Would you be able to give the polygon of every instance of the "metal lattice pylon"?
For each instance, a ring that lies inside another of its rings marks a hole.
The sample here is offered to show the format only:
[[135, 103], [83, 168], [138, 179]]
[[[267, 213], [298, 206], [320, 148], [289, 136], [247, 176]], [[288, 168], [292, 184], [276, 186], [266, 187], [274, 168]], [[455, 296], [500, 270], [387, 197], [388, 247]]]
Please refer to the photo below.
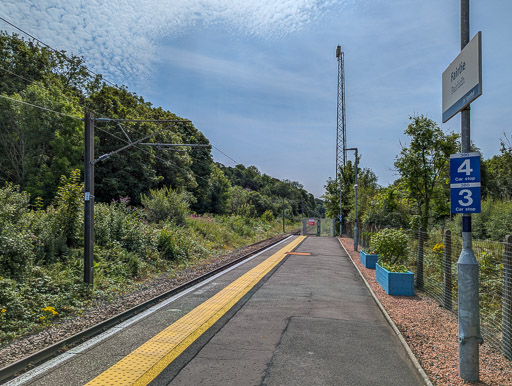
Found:
[[346, 164], [346, 127], [345, 96], [345, 88], [344, 65], [344, 54], [339, 45], [337, 45], [336, 55], [338, 62], [338, 75], [337, 98], [337, 126], [336, 149], [336, 177], [339, 173], [340, 167]]

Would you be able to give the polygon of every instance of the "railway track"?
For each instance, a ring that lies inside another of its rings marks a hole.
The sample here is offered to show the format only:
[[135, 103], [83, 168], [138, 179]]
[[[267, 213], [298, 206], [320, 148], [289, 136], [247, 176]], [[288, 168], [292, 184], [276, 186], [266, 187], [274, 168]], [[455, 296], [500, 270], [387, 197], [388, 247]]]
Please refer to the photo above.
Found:
[[170, 290], [164, 292], [133, 307], [82, 331], [48, 346], [0, 369], [0, 383], [3, 383], [78, 345], [132, 317], [144, 311], [170, 297], [174, 296], [187, 289], [243, 261], [249, 258], [255, 254], [278, 243], [287, 237], [294, 234], [299, 234], [299, 231], [295, 231], [278, 238], [273, 238], [270, 243], [268, 239], [248, 246], [243, 249], [250, 249], [250, 251], [235, 259], [202, 275], [196, 277]]

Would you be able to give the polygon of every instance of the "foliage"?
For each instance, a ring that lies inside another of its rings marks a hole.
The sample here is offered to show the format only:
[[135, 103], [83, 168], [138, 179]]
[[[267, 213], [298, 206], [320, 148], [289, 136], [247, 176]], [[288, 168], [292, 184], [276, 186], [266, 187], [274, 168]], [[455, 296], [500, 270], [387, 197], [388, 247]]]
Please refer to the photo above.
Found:
[[[512, 233], [512, 203], [509, 201], [494, 200], [489, 198], [487, 200], [483, 200], [481, 204], [481, 213], [472, 214], [472, 233], [474, 238], [483, 240], [488, 239], [498, 241], [503, 241], [505, 236]], [[447, 225], [454, 235], [461, 234], [462, 229], [461, 226], [461, 215], [456, 215]]]
[[408, 197], [415, 203], [417, 213], [420, 217], [422, 230], [428, 230], [431, 223], [430, 218], [449, 216], [449, 155], [457, 151], [457, 134], [444, 134], [434, 121], [421, 115], [414, 117], [410, 117], [411, 122], [404, 133], [411, 137], [411, 141], [408, 147], [402, 147], [400, 155], [396, 157], [394, 164], [400, 174], [401, 181]]
[[209, 213], [224, 214], [227, 212], [229, 199], [229, 190], [231, 186], [229, 181], [222, 171], [218, 166], [214, 165], [211, 172], [209, 181], [207, 189], [207, 198], [208, 202], [207, 209]]
[[274, 218], [273, 214], [271, 210], [266, 210], [260, 217], [262, 221], [266, 222], [270, 222], [274, 220]]
[[[349, 160], [346, 165], [341, 167], [339, 172], [337, 181], [329, 179], [325, 187], [326, 191], [324, 195], [325, 200], [326, 216], [332, 218], [338, 218], [340, 207], [340, 188], [341, 193], [343, 221], [353, 222], [355, 215], [355, 194], [353, 189], [355, 182], [355, 165]], [[360, 222], [366, 212], [371, 204], [371, 198], [375, 195], [378, 188], [376, 175], [370, 169], [358, 167], [358, 221]]]
[[[170, 274], [179, 265], [199, 264], [201, 259], [216, 255], [282, 232], [280, 221], [274, 220], [271, 211], [267, 211], [263, 219], [249, 218], [238, 216], [187, 215], [181, 224], [177, 224], [174, 216], [167, 216], [157, 222], [147, 222], [148, 211], [155, 210], [156, 206], [146, 209], [129, 206], [129, 199], [125, 197], [107, 204], [99, 203], [95, 208], [94, 288], [92, 292], [83, 285], [83, 244], [76, 239], [63, 237], [74, 233], [83, 223], [82, 217], [77, 215], [75, 203], [82, 194], [82, 186], [77, 180], [78, 173], [72, 173], [71, 177], [62, 179], [63, 183], [51, 205], [45, 209], [38, 207], [30, 208], [30, 195], [19, 191], [18, 187], [8, 184], [0, 190], [0, 243], [4, 243], [0, 252], [1, 275], [0, 280], [0, 343], [5, 343], [18, 336], [45, 328], [62, 318], [80, 315], [84, 308], [93, 305], [96, 299], [109, 300], [129, 289], [134, 289], [137, 281], [166, 272]], [[160, 192], [164, 198], [170, 197], [174, 200], [184, 200], [188, 193], [180, 193], [167, 189]]]
[[190, 195], [184, 192], [179, 192], [168, 187], [164, 187], [157, 190], [150, 190], [149, 195], [141, 194], [141, 200], [142, 204], [146, 210], [148, 221], [157, 223], [170, 220], [179, 225], [183, 225], [189, 212], [189, 204], [191, 199]]
[[325, 211], [322, 200], [314, 198], [312, 194], [307, 192], [299, 182], [287, 180], [279, 180], [266, 174], [262, 174], [255, 166], [246, 167], [240, 164], [234, 167], [227, 167], [221, 164], [217, 164], [224, 174], [229, 180], [232, 186], [229, 193], [229, 198], [228, 205], [230, 213], [240, 213], [239, 208], [246, 204], [251, 208], [246, 207], [241, 211], [255, 217], [259, 217], [267, 210], [271, 208], [275, 217], [282, 213], [282, 206], [281, 199], [285, 199], [285, 204], [288, 208], [286, 216], [290, 218], [299, 216], [323, 217]]
[[489, 198], [502, 201], [512, 199], [512, 185], [509, 183], [512, 179], [512, 146], [509, 138], [505, 135], [503, 139], [500, 140], [500, 154], [496, 155], [482, 163], [487, 172], [487, 180], [485, 185], [483, 184], [484, 192]]
[[386, 228], [381, 230], [373, 235], [372, 236], [370, 242], [370, 248], [380, 255], [378, 262], [382, 266], [381, 262], [393, 266], [405, 265], [408, 255], [408, 240], [407, 233], [401, 229]]
[[404, 193], [399, 186], [390, 185], [388, 187], [380, 189], [374, 196], [369, 199], [368, 205], [362, 217], [363, 224], [368, 225], [372, 224], [378, 226], [386, 226], [395, 228], [406, 227], [408, 226], [410, 221], [411, 205]]
[[36, 242], [35, 237], [28, 228], [30, 224], [28, 207], [30, 198], [29, 194], [25, 192], [20, 192], [19, 187], [7, 183], [0, 191], [0, 274], [11, 277], [21, 277], [31, 265], [35, 257], [34, 248]]
[[379, 261], [378, 264], [383, 268], [389, 271], [390, 272], [402, 273], [406, 273], [408, 272], [408, 268], [403, 264], [391, 264], [384, 261]]

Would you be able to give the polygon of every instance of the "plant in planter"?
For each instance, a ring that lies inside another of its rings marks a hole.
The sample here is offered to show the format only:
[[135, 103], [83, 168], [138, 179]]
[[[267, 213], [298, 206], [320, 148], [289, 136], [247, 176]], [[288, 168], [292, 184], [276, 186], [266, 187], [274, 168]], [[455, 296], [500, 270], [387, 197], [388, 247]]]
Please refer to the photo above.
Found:
[[401, 229], [384, 229], [372, 236], [370, 243], [375, 251], [380, 254], [376, 267], [376, 273], [377, 281], [386, 291], [390, 295], [401, 295], [414, 296], [414, 274], [406, 269], [405, 264], [408, 252], [408, 243], [407, 234]]
[[362, 264], [365, 268], [374, 269], [376, 268], [376, 264], [378, 259], [380, 255], [376, 253], [373, 249], [364, 249], [360, 251], [360, 260]]

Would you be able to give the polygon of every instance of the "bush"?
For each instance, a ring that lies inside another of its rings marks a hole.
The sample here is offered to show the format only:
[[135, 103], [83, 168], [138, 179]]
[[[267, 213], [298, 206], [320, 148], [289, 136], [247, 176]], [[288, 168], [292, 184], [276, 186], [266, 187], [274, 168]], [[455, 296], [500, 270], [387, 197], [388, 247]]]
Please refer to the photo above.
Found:
[[267, 223], [273, 222], [274, 218], [273, 212], [270, 210], [266, 210], [261, 216], [261, 220], [264, 222], [269, 222]]
[[166, 229], [162, 229], [159, 235], [158, 240], [158, 250], [166, 260], [179, 260], [188, 259], [190, 254], [191, 248], [192, 247], [190, 239], [182, 232], [178, 230]]
[[378, 262], [382, 266], [381, 262], [391, 267], [401, 265], [405, 265], [408, 253], [408, 240], [407, 233], [401, 229], [396, 229], [386, 228], [372, 235], [370, 242], [370, 248], [381, 255]]
[[190, 198], [187, 192], [180, 193], [168, 187], [164, 187], [157, 190], [151, 190], [149, 195], [141, 194], [141, 201], [146, 210], [146, 214], [148, 221], [157, 223], [169, 220], [173, 221], [179, 225], [184, 225], [189, 212]]
[[30, 230], [30, 224], [29, 205], [30, 197], [28, 193], [19, 191], [19, 187], [7, 183], [0, 191], [0, 271], [3, 275], [11, 277], [21, 277], [31, 265], [34, 259], [34, 245], [36, 238]]

